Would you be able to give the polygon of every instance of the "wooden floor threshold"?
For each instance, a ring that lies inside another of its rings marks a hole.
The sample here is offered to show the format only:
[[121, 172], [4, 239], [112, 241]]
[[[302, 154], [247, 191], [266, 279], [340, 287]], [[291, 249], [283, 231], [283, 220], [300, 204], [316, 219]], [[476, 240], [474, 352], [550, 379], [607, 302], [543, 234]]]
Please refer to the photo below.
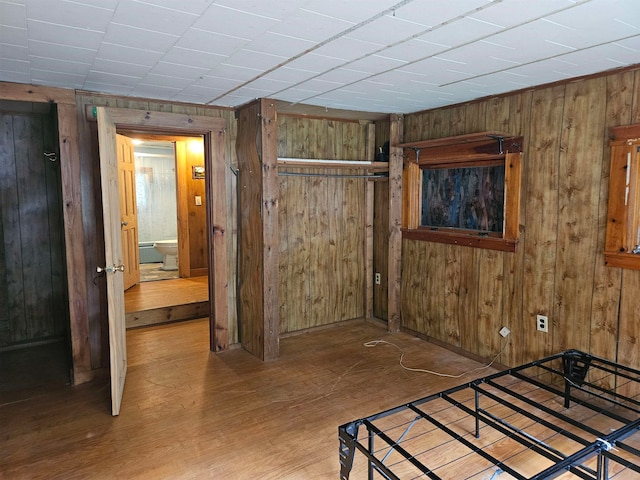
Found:
[[154, 308], [145, 310], [131, 312], [125, 313], [126, 329], [155, 325], [200, 318], [209, 316], [209, 301], [201, 301], [192, 303]]

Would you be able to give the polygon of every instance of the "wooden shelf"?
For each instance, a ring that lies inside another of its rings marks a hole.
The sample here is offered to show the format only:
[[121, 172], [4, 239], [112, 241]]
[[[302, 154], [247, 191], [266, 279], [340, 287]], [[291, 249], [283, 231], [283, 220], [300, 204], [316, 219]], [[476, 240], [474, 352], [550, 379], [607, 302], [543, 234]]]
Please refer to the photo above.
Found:
[[463, 233], [454, 231], [438, 230], [423, 228], [418, 229], [403, 229], [403, 238], [413, 240], [420, 240], [455, 245], [489, 249], [507, 252], [515, 252], [517, 248], [517, 240], [491, 236], [487, 236], [471, 233]]
[[278, 158], [278, 167], [285, 167], [310, 168], [323, 168], [356, 169], [360, 169], [372, 172], [388, 172], [389, 168], [389, 162], [377, 162], [361, 160], [338, 160], [318, 159], [296, 158]]
[[506, 153], [522, 153], [523, 143], [522, 137], [499, 132], [486, 131], [482, 132], [443, 138], [405, 143], [398, 145], [404, 149], [404, 162], [415, 163], [433, 168], [467, 167], [481, 164], [485, 165], [494, 160], [498, 165]]

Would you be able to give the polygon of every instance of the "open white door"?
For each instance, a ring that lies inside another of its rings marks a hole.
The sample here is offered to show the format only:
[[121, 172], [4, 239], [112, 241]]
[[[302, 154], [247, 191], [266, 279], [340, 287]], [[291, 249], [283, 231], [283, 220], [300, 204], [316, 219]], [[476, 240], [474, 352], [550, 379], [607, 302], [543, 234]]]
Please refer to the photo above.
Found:
[[121, 220], [119, 194], [119, 178], [116, 136], [116, 126], [104, 108], [97, 107], [97, 118], [104, 225], [105, 259], [106, 265], [97, 267], [100, 272], [104, 270], [107, 284], [109, 332], [112, 415], [119, 415], [127, 369], [125, 312], [124, 303], [124, 266], [122, 260]]

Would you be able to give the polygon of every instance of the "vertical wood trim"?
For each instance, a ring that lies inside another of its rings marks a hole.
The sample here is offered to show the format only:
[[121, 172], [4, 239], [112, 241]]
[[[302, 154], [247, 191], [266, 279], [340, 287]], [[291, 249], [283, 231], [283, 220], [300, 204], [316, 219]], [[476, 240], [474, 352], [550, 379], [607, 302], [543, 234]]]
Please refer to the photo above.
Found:
[[508, 153], [505, 158], [505, 194], [504, 223], [505, 225], [504, 238], [509, 239], [516, 239], [518, 236], [520, 220], [521, 185], [522, 165], [522, 153]]
[[228, 275], [226, 237], [227, 220], [226, 215], [226, 200], [227, 196], [225, 174], [226, 167], [225, 156], [225, 129], [204, 134], [205, 151], [209, 152], [205, 157], [205, 176], [207, 220], [207, 229], [209, 281], [210, 325], [210, 350], [216, 352], [227, 350], [229, 345], [228, 308]]
[[420, 223], [421, 199], [421, 171], [418, 164], [412, 163], [404, 165], [404, 171], [403, 176], [402, 187], [404, 191], [403, 197], [402, 214], [402, 227], [410, 229], [417, 229]]
[[[365, 262], [364, 283], [365, 288], [364, 295], [364, 310], [365, 318], [373, 318], [374, 290], [374, 199], [374, 189], [375, 185], [373, 181], [367, 181], [365, 187], [365, 212], [364, 235], [365, 240], [364, 245], [364, 258]], [[376, 128], [374, 123], [367, 125], [367, 141], [366, 148], [367, 154], [366, 158], [370, 161], [375, 160], [375, 134]]]
[[75, 104], [58, 104], [58, 128], [62, 185], [63, 209], [63, 216], [65, 228], [65, 236], [70, 325], [73, 367], [73, 383], [78, 384], [92, 379], [87, 304], [87, 288], [84, 277], [86, 270], [84, 231], [82, 221], [82, 203], [80, 161], [78, 146], [78, 130]]
[[[186, 278], [190, 277], [190, 249], [189, 226], [188, 204], [187, 183], [187, 159], [186, 150], [187, 146], [185, 141], [175, 141], [175, 148], [177, 177], [176, 186], [177, 208], [178, 264], [180, 278]], [[205, 175], [210, 173], [205, 170]]]
[[399, 331], [401, 318], [400, 312], [402, 244], [401, 232], [402, 212], [402, 175], [403, 153], [402, 148], [397, 146], [403, 141], [403, 115], [390, 115], [390, 150], [389, 173], [389, 249], [388, 276], [389, 280], [388, 287], [388, 329], [392, 332]]
[[262, 169], [262, 200], [263, 244], [263, 260], [264, 264], [263, 277], [264, 351], [263, 360], [271, 360], [279, 357], [279, 294], [278, 289], [279, 277], [279, 249], [278, 204], [279, 191], [277, 159], [277, 111], [273, 100], [261, 99], [261, 105], [262, 133], [261, 137]]

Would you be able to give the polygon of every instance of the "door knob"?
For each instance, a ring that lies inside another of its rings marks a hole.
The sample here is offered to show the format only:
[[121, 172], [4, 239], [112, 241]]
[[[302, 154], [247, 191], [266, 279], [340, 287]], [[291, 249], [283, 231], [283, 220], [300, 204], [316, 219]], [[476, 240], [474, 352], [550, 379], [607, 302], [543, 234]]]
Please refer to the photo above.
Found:
[[97, 267], [96, 270], [99, 273], [105, 272], [108, 273], [114, 273], [118, 271], [123, 272], [125, 271], [125, 267], [124, 264], [122, 264], [117, 266], [115, 265], [103, 267]]
[[129, 223], [125, 221], [121, 221], [121, 227], [127, 226], [128, 224]]

